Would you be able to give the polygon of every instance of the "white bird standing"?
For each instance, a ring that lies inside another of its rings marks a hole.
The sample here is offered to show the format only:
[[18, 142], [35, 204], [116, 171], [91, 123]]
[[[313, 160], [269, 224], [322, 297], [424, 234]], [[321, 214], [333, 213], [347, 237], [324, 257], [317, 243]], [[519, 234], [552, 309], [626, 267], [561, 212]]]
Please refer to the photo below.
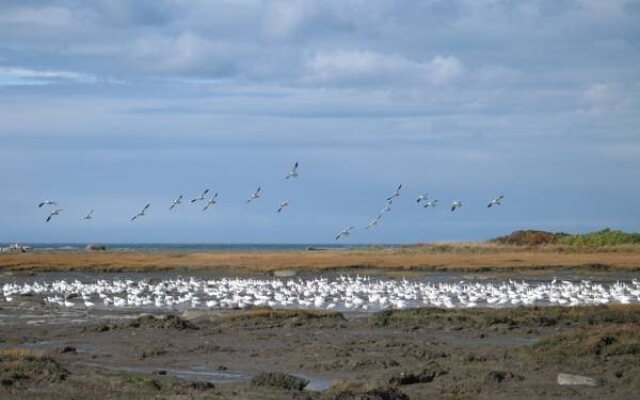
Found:
[[206, 194], [209, 192], [209, 189], [207, 188], [197, 197], [191, 200], [191, 203], [195, 203], [197, 201], [204, 201], [205, 199]]
[[53, 211], [47, 216], [46, 222], [50, 222], [51, 219], [55, 216], [59, 216], [63, 210], [61, 209], [57, 209]]
[[402, 187], [402, 184], [400, 184], [397, 188], [386, 200], [392, 200], [392, 199], [400, 196], [400, 191]]
[[94, 209], [91, 209], [90, 212], [83, 217], [83, 220], [91, 220], [93, 217]]
[[501, 205], [501, 201], [504, 197], [504, 195], [500, 195], [491, 200], [487, 207], [490, 208], [495, 205]]
[[343, 237], [349, 236], [351, 232], [354, 228], [353, 226], [349, 226], [341, 231], [337, 236], [336, 234], [335, 240], [337, 240]]
[[46, 205], [50, 205], [55, 206], [58, 204], [54, 201], [48, 200], [44, 200], [38, 204], [38, 207], [41, 208]]
[[215, 193], [213, 197], [209, 198], [206, 205], [205, 206], [202, 211], [206, 211], [209, 207], [216, 204], [217, 202], [218, 193]]
[[258, 187], [250, 196], [246, 201], [246, 203], [249, 203], [254, 200], [260, 198], [261, 194], [261, 187]]
[[289, 201], [287, 200], [283, 200], [279, 205], [278, 210], [277, 208], [277, 213], [281, 213], [282, 210], [289, 205]]
[[293, 167], [285, 179], [293, 178], [297, 178], [298, 176], [298, 172], [297, 172], [299, 164], [297, 161], [296, 161]]
[[379, 222], [382, 217], [382, 215], [379, 215], [372, 220], [369, 223], [365, 228], [365, 230], [371, 229], [375, 227], [377, 227]]
[[462, 201], [457, 200], [452, 203], [451, 210], [452, 212], [456, 210], [457, 208], [461, 208], [463, 204], [462, 205]]
[[151, 204], [149, 202], [144, 208], [133, 217], [132, 216], [131, 221], [133, 221], [137, 219], [138, 217], [142, 217], [146, 215], [145, 212], [147, 211]]
[[436, 207], [437, 205], [438, 200], [436, 199], [428, 201], [427, 201], [424, 206], [424, 208], [432, 207]]
[[181, 194], [174, 200], [173, 201], [169, 209], [170, 211], [172, 210], [179, 205], [182, 204], [183, 195]]
[[428, 201], [428, 193], [423, 193], [417, 198], [416, 202], [419, 203], [422, 201]]

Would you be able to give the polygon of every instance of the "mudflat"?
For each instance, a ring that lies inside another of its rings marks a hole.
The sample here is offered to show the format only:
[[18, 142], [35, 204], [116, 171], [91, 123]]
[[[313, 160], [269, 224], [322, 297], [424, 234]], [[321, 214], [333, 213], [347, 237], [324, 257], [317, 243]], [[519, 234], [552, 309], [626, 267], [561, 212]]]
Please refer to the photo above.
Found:
[[569, 268], [605, 269], [633, 271], [640, 271], [640, 246], [605, 247], [592, 249], [564, 247], [531, 247], [503, 246], [488, 244], [449, 244], [384, 248], [308, 251], [240, 252], [212, 251], [201, 252], [185, 251], [46, 251], [20, 254], [16, 253], [0, 253], [0, 271], [102, 271], [106, 272], [181, 269], [223, 269], [254, 272], [271, 272], [283, 269], [292, 269], [312, 271], [322, 271], [359, 268], [434, 271], [464, 271], [475, 272]]
[[[80, 310], [50, 309], [26, 297], [0, 306], [0, 399], [132, 398], [205, 399], [514, 399], [560, 398], [565, 399], [634, 399], [640, 388], [640, 306], [555, 307], [500, 309], [448, 310], [429, 308], [363, 314], [259, 308], [246, 310], [187, 310], [182, 312], [147, 314], [132, 311]], [[593, 385], [559, 385], [558, 374], [578, 375]]]

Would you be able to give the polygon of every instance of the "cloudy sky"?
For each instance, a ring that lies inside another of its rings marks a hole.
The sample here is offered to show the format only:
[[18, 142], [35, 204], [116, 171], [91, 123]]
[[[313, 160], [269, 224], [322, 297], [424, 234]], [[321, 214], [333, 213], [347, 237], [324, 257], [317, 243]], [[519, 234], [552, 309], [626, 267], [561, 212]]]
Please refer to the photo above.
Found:
[[[41, 242], [330, 242], [338, 231], [350, 223], [360, 228], [347, 240], [356, 243], [389, 243], [486, 238], [524, 227], [579, 232], [607, 227], [640, 231], [640, 2], [621, 0], [551, 0], [526, 2], [510, 0], [300, 0], [138, 1], [116, 0], [2, 0], [0, 12], [0, 241]], [[221, 195], [219, 205], [206, 213], [186, 204], [171, 214], [166, 209], [179, 193], [191, 198], [207, 186]], [[374, 232], [360, 230], [384, 205], [384, 198], [401, 182], [404, 194]], [[45, 225], [46, 210], [35, 207], [40, 200], [57, 199], [65, 214]], [[427, 210], [416, 206], [415, 197], [424, 190], [440, 200], [440, 208]], [[250, 206], [243, 201], [258, 184], [263, 186], [264, 197]], [[286, 182], [283, 178], [295, 160], [300, 160], [300, 178]], [[152, 203], [148, 217], [130, 224], [129, 218], [148, 202]], [[502, 208], [486, 210], [486, 202], [498, 193], [506, 196]], [[464, 208], [451, 214], [445, 205], [456, 199], [464, 200]], [[287, 198], [292, 205], [281, 215], [274, 214], [278, 202]], [[90, 207], [97, 210], [90, 224], [79, 220]]]

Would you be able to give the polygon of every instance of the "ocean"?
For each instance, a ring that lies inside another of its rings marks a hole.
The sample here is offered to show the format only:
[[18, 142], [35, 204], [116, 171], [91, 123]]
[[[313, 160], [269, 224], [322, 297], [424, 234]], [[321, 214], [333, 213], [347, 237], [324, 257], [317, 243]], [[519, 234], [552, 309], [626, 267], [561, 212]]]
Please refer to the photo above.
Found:
[[[99, 243], [99, 245], [104, 245], [107, 250], [132, 251], [216, 251], [247, 252], [253, 251], [257, 252], [274, 251], [299, 251], [311, 248], [332, 249], [383, 247], [397, 246], [392, 245], [351, 244], [319, 243], [295, 244], [244, 244], [188, 243], [184, 244], [168, 243]], [[21, 245], [30, 247], [34, 251], [61, 250], [84, 250], [90, 243], [21, 243]], [[11, 245], [8, 243], [0, 243], [0, 248], [5, 248]]]

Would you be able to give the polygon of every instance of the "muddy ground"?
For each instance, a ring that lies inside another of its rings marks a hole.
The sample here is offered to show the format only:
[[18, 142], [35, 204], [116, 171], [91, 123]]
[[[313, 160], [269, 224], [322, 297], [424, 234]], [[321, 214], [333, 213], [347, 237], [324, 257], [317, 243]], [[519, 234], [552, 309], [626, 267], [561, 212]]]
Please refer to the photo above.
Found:
[[[10, 303], [0, 303], [0, 399], [147, 399], [473, 399], [637, 399], [640, 392], [640, 305], [567, 308], [470, 309], [465, 310], [418, 309], [365, 314], [260, 309], [223, 311], [193, 310], [172, 313], [142, 314], [138, 311], [72, 310], [46, 307], [38, 297], [21, 297]], [[557, 383], [558, 373], [576, 374], [596, 379], [596, 386], [564, 386]], [[295, 379], [274, 375], [254, 378], [264, 372], [284, 372], [310, 381], [303, 391]]]

